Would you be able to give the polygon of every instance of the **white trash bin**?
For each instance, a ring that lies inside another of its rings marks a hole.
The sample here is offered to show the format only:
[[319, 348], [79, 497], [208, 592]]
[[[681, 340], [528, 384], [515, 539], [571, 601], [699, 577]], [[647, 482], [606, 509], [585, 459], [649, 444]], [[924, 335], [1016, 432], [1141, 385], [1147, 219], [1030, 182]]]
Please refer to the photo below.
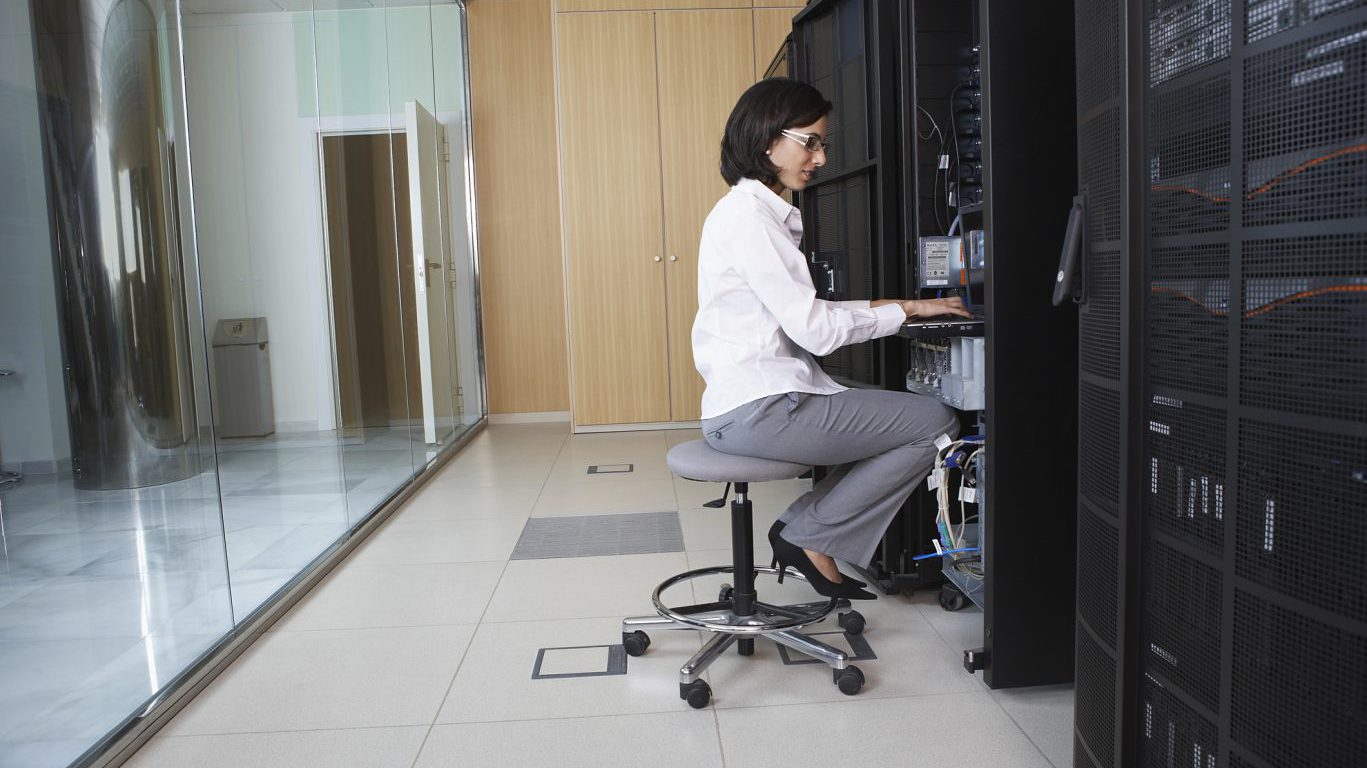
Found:
[[212, 343], [215, 367], [215, 390], [213, 394], [217, 419], [216, 432], [218, 437], [260, 437], [274, 433], [275, 427], [266, 317], [221, 320], [216, 324]]

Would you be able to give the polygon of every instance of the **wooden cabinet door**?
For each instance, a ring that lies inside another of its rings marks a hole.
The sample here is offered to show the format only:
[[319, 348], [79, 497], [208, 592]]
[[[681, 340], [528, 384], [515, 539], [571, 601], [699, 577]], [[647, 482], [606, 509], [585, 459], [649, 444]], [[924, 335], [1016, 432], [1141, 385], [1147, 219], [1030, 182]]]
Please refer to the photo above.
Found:
[[[640, 11], [674, 9], [722, 8], [743, 8], [748, 11], [751, 6], [751, 0], [556, 0], [556, 11], [560, 13], [571, 12], [628, 11]], [[786, 4], [791, 4], [792, 0], [781, 0]]]
[[672, 421], [698, 420], [703, 383], [694, 366], [690, 334], [697, 309], [697, 260], [700, 232], [707, 214], [728, 189], [719, 172], [719, 147], [728, 115], [741, 94], [754, 80], [751, 10], [736, 10], [659, 12], [655, 14], [659, 73], [660, 164], [663, 172], [667, 271], [670, 404]]
[[[557, 19], [563, 216], [570, 327], [574, 420], [577, 426], [668, 421], [669, 417], [668, 346], [666, 337], [660, 157], [653, 19], [649, 13], [560, 14]], [[545, 177], [524, 179], [527, 184], [545, 183]]]

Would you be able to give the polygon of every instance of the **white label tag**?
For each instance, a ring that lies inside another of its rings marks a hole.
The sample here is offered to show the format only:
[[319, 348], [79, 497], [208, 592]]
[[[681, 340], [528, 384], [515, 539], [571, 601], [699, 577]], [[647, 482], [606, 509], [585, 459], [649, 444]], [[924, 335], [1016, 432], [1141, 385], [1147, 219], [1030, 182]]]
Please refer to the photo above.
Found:
[[939, 169], [944, 170], [949, 168], [949, 157], [946, 153], [939, 156]]
[[976, 491], [975, 487], [965, 486], [960, 489], [959, 499], [966, 503], [976, 503]]
[[953, 442], [947, 434], [943, 434], [937, 438], [934, 443], [938, 450], [942, 451], [946, 448]]
[[934, 491], [941, 486], [940, 470], [934, 470], [927, 476], [927, 482], [928, 490]]

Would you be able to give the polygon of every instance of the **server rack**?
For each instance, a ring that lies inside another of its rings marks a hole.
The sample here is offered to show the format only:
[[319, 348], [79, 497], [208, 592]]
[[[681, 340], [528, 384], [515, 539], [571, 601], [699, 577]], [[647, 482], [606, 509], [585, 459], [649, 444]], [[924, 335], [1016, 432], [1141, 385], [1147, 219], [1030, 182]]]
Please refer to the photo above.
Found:
[[[814, 85], [835, 106], [828, 119], [828, 162], [797, 199], [805, 224], [805, 242], [819, 295], [829, 301], [895, 295], [905, 281], [898, 247], [898, 170], [901, 160], [895, 109], [897, 94], [896, 63], [898, 3], [887, 0], [815, 0], [794, 17], [792, 77]], [[825, 371], [846, 385], [885, 388], [900, 376], [900, 349], [878, 343], [845, 347], [820, 360]]]
[[[795, 198], [806, 224], [805, 243], [811, 261], [813, 281], [823, 299], [840, 300], [903, 295], [906, 279], [902, 177], [908, 160], [900, 122], [903, 44], [899, 34], [905, 5], [895, 0], [816, 0], [795, 16], [789, 56], [790, 76], [816, 86], [835, 105], [827, 128], [833, 145], [826, 165], [809, 188]], [[929, 550], [934, 531], [934, 515], [924, 497], [916, 494], [898, 514], [866, 573], [887, 592], [938, 585], [941, 581], [940, 561], [911, 559]], [[901, 389], [906, 370], [905, 345], [884, 340], [842, 349], [820, 360], [824, 369], [845, 386]]]
[[[1047, 296], [1074, 188], [1072, 9], [1065, 4], [1040, 5], [998, 0], [919, 0], [913, 3], [867, 0], [817, 0], [795, 19], [795, 76], [819, 85], [837, 105], [831, 132], [839, 150], [867, 139], [867, 154], [834, 158], [823, 175], [833, 185], [864, 177], [876, 194], [843, 204], [843, 218], [822, 207], [818, 184], [803, 194], [802, 205], [817, 259], [844, 268], [860, 255], [873, 278], [827, 298], [914, 296], [918, 236], [944, 233], [948, 217], [933, 221], [945, 193], [931, 182], [939, 159], [917, 140], [919, 111], [948, 114], [957, 83], [971, 75], [973, 46], [977, 43], [982, 71], [981, 198], [957, 201], [967, 227], [983, 230], [990, 255], [982, 299], [986, 308], [987, 406], [984, 413], [965, 413], [965, 432], [984, 424], [988, 442], [982, 556], [987, 574], [983, 647], [966, 654], [966, 666], [981, 670], [992, 688], [1064, 682], [1073, 676], [1074, 509], [1067, 489], [1074, 487], [1074, 414], [1076, 321], [1071, 310], [1051, 308]], [[915, 493], [887, 535], [872, 571], [886, 588], [916, 588], [936, 584], [939, 560], [910, 560], [933, 550], [935, 502], [929, 493]], [[877, 374], [864, 381], [888, 388], [905, 389], [910, 341], [895, 337], [877, 348]], [[817, 264], [813, 282], [822, 287], [826, 264]], [[855, 232], [847, 225], [866, 220], [869, 228]], [[853, 49], [863, 57], [855, 66], [845, 52]]]
[[983, 221], [988, 255], [986, 281], [988, 497], [984, 541], [988, 577], [983, 644], [989, 654], [985, 679], [992, 688], [1067, 682], [1072, 678], [1072, 622], [1075, 516], [1072, 504], [1061, 504], [1057, 489], [1074, 485], [1076, 469], [1071, 457], [1077, 434], [1074, 416], [1076, 361], [1071, 352], [1078, 332], [1074, 312], [1054, 309], [1045, 296], [1064, 234], [1074, 170], [1075, 142], [1066, 122], [1074, 107], [1073, 81], [1072, 14], [1066, 3], [1022, 3], [1011, 0], [978, 0], [983, 80]]
[[[1074, 486], [1076, 360], [1071, 351], [1077, 335], [1075, 313], [1052, 307], [1045, 293], [1061, 245], [1073, 190], [1075, 145], [1068, 119], [1074, 110], [1073, 83], [1072, 12], [1066, 5], [983, 0], [973, 3], [915, 2], [912, 51], [922, 75], [914, 81], [919, 86], [943, 67], [918, 31], [932, 19], [937, 27], [967, 6], [981, 71], [981, 198], [966, 196], [964, 174], [959, 172], [961, 230], [983, 229], [987, 256], [983, 302], [986, 316], [986, 500], [981, 504], [983, 561], [986, 574], [982, 652], [965, 656], [965, 664], [982, 667], [985, 683], [994, 688], [1068, 682], [1072, 677], [1075, 513], [1071, 503], [1061, 501], [1057, 489]], [[922, 205], [917, 206], [919, 231], [930, 229]], [[930, 94], [916, 93], [921, 104]]]
[[1078, 576], [1075, 765], [1314, 766], [1367, 765], [1367, 353], [1367, 10], [1362, 2], [1269, 0], [1088, 0], [1077, 4], [1079, 186], [1087, 208], [1080, 341]]

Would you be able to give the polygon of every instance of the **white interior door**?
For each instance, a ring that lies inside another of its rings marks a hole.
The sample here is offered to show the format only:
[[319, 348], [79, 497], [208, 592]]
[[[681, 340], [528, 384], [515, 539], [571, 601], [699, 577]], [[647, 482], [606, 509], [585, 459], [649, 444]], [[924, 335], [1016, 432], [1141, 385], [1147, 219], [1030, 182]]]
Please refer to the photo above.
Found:
[[431, 113], [414, 100], [406, 103], [408, 169], [414, 266], [417, 339], [420, 368], [425, 443], [438, 443], [453, 424], [452, 401], [453, 382], [450, 357], [445, 340], [448, 335], [446, 311], [446, 276], [450, 265], [445, 263], [441, 217], [439, 125]]

